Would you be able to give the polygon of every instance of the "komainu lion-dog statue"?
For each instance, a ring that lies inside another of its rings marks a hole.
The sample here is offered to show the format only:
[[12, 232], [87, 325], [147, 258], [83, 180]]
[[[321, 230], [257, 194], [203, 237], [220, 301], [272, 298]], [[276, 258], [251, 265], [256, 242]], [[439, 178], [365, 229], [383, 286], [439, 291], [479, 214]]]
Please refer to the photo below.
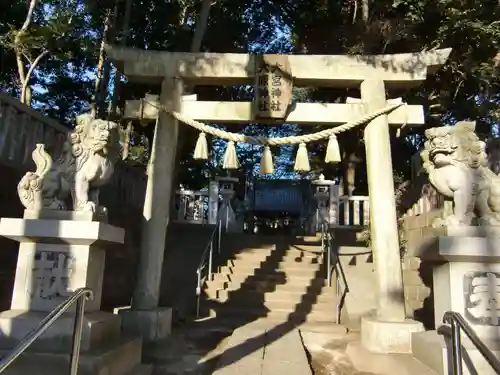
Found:
[[119, 156], [120, 145], [117, 124], [109, 121], [96, 119], [89, 115], [82, 115], [77, 118], [77, 123], [73, 131], [69, 133], [59, 156], [55, 160], [46, 152], [44, 144], [38, 144], [31, 155], [36, 166], [36, 171], [26, 173], [18, 184], [18, 194], [22, 203], [26, 209], [31, 210], [49, 209], [58, 210], [67, 210], [66, 202], [71, 194], [74, 211], [89, 211], [99, 214], [105, 214], [106, 208], [99, 206], [99, 188], [109, 182], [114, 172], [114, 166]]
[[475, 132], [475, 122], [464, 122], [459, 122], [454, 126], [447, 126], [432, 128], [425, 131], [426, 141], [421, 156], [424, 163], [423, 167], [428, 174], [430, 182], [439, 193], [453, 201], [453, 212], [432, 224], [436, 226], [485, 225], [494, 226], [500, 226], [500, 177], [490, 169], [488, 157], [486, 150], [486, 143], [480, 140]]

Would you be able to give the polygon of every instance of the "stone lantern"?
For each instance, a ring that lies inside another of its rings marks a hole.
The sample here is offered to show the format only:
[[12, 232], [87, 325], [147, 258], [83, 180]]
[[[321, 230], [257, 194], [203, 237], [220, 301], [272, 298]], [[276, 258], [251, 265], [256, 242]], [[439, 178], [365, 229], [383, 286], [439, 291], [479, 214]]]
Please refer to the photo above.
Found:
[[[338, 201], [338, 187], [333, 180], [326, 180], [323, 174], [321, 174], [318, 180], [313, 181], [312, 184], [316, 186], [316, 190], [314, 196], [317, 206], [312, 225], [313, 232], [318, 232], [321, 228], [321, 223], [325, 221], [330, 225], [334, 223], [336, 218], [338, 209], [335, 205]], [[337, 199], [332, 199], [332, 195], [336, 195]]]
[[230, 177], [217, 177], [216, 180], [219, 185], [219, 192], [222, 197], [222, 204], [218, 215], [218, 219], [221, 223], [226, 232], [232, 232], [239, 231], [234, 210], [231, 204], [231, 201], [235, 194], [234, 185], [239, 181], [238, 178]]

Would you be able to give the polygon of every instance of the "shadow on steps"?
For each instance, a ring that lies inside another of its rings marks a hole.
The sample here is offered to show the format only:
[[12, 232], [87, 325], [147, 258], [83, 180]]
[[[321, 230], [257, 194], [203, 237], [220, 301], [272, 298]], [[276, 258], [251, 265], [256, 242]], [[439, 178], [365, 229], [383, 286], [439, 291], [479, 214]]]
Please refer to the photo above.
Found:
[[[335, 294], [332, 288], [325, 287], [326, 274], [321, 253], [319, 237], [264, 236], [247, 234], [227, 234], [223, 238], [219, 272], [205, 292], [211, 288], [214, 293], [204, 306], [213, 310], [217, 316], [204, 322], [194, 322], [174, 328], [174, 333], [194, 329], [193, 326], [202, 327], [211, 345], [185, 344], [183, 360], [166, 363], [165, 357], [169, 352], [169, 359], [175, 358], [173, 344], [163, 343], [150, 351], [149, 360], [170, 373], [187, 373], [173, 371], [172, 366], [185, 366], [194, 370], [188, 374], [207, 374], [206, 370], [217, 368], [232, 368], [248, 358], [252, 358], [266, 347], [282, 341], [307, 322], [313, 320], [326, 322], [335, 326]], [[210, 227], [176, 224], [169, 228], [162, 286], [162, 299], [175, 308], [185, 307], [186, 311], [194, 311], [196, 282], [196, 268], [211, 232]], [[239, 337], [239, 341], [218, 351], [225, 336], [235, 332], [245, 331], [249, 325], [264, 324], [266, 328], [247, 337]], [[199, 360], [205, 364], [200, 367], [190, 367]]]

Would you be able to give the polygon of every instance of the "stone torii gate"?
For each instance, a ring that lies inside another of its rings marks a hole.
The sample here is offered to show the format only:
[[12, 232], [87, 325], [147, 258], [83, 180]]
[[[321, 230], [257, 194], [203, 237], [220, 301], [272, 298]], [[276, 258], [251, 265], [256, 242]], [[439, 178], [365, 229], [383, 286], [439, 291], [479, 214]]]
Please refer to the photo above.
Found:
[[[148, 181], [143, 215], [145, 220], [138, 277], [131, 310], [127, 313], [146, 339], [153, 340], [167, 334], [168, 313], [158, 307], [160, 283], [166, 231], [169, 220], [169, 209], [178, 133], [178, 122], [172, 114], [159, 108], [177, 112], [191, 119], [205, 122], [228, 123], [268, 122], [275, 125], [276, 121], [256, 120], [252, 102], [228, 102], [183, 100], [183, 85], [224, 85], [253, 84], [258, 71], [257, 56], [248, 54], [186, 53], [139, 50], [107, 45], [106, 50], [109, 57], [132, 83], [162, 84], [158, 101], [152, 105], [139, 101], [127, 101], [125, 117], [157, 120], [148, 173]], [[364, 131], [368, 177], [372, 247], [378, 283], [378, 299], [376, 315], [362, 320], [362, 342], [369, 350], [380, 352], [410, 352], [411, 333], [424, 329], [420, 323], [406, 319], [405, 314], [389, 131], [389, 126], [424, 125], [423, 107], [419, 105], [408, 105], [397, 108], [387, 115], [379, 116], [367, 124]], [[287, 55], [294, 86], [360, 88], [361, 99], [349, 99], [347, 104], [296, 103], [282, 123], [336, 125], [356, 120], [402, 99], [386, 99], [386, 90], [414, 87], [420, 84], [447, 61], [451, 48], [419, 53], [365, 56], [305, 55]]]

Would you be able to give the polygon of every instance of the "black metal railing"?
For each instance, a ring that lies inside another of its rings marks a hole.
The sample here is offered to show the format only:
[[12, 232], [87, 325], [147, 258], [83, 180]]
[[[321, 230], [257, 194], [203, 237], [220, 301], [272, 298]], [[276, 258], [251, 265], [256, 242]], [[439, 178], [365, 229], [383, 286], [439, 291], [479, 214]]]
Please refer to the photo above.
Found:
[[471, 327], [466, 321], [460, 313], [449, 311], [443, 315], [443, 322], [451, 325], [452, 354], [451, 373], [454, 375], [463, 375], [462, 356], [461, 331], [463, 331], [480, 353], [494, 370], [498, 374], [500, 374], [500, 362], [488, 347], [484, 344]]
[[26, 336], [10, 353], [0, 360], [0, 374], [4, 371], [41, 336], [76, 302], [76, 307], [74, 324], [72, 346], [70, 354], [69, 375], [77, 375], [83, 326], [85, 301], [93, 298], [93, 293], [91, 289], [86, 288], [82, 288], [75, 291], [72, 295], [53, 310], [39, 325], [39, 326]]
[[321, 243], [324, 257], [326, 257], [327, 286], [332, 287], [332, 277], [335, 271], [336, 292], [338, 299], [337, 298], [336, 315], [336, 323], [340, 325], [341, 319], [341, 312], [346, 297], [349, 292], [349, 287], [340, 259], [338, 252], [334, 244], [334, 239], [331, 231], [328, 222], [324, 221], [321, 225]]
[[[213, 273], [214, 256], [220, 254], [221, 250], [222, 226], [222, 222], [219, 220], [212, 232], [209, 240], [203, 252], [198, 266], [196, 271], [197, 275], [196, 298], [196, 316], [200, 318], [200, 312], [201, 294], [203, 285], [206, 280], [212, 280], [214, 272]], [[203, 274], [205, 270], [207, 271], [206, 275]]]

